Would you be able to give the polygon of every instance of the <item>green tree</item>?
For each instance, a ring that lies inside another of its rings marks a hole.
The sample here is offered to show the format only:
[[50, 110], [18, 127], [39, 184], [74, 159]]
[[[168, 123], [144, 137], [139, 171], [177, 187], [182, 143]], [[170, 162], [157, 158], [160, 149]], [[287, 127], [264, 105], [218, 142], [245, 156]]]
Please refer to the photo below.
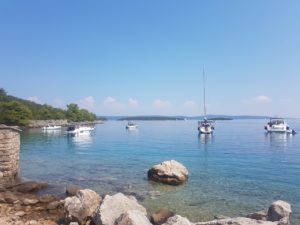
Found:
[[2, 123], [8, 125], [18, 125], [23, 126], [29, 124], [30, 120], [31, 118], [32, 120], [32, 113], [30, 109], [26, 106], [20, 103], [15, 101], [10, 101], [12, 102], [4, 102], [0, 103], [0, 123]]

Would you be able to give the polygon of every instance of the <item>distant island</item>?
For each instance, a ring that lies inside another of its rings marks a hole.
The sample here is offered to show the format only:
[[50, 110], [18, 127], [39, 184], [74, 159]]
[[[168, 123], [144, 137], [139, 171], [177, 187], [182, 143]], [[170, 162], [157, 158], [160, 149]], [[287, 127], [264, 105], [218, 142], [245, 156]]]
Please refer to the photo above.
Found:
[[130, 116], [128, 117], [123, 117], [116, 119], [120, 121], [128, 120], [126, 121], [131, 120], [131, 121], [135, 120], [149, 120], [147, 121], [152, 120], [150, 121], [159, 120], [184, 120], [185, 118], [186, 117], [178, 116]]

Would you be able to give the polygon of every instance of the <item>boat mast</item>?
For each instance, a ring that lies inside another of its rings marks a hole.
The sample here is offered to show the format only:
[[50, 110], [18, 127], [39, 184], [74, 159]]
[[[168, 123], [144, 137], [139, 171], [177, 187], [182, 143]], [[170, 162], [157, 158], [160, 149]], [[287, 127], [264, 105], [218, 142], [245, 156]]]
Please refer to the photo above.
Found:
[[203, 93], [204, 99], [204, 118], [206, 118], [206, 98], [205, 83], [205, 77], [204, 64], [203, 67], [203, 89], [204, 95]]

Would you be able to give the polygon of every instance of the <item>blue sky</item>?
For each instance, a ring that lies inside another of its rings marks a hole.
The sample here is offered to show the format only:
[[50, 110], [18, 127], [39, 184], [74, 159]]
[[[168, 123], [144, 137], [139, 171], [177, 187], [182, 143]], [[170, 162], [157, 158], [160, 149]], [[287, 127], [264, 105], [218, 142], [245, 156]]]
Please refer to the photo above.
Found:
[[146, 1], [29, 1], [2, 0], [0, 4], [0, 86], [10, 94], [27, 99], [60, 107], [73, 102], [100, 115], [199, 115], [203, 114], [202, 69], [204, 64], [207, 80], [207, 111], [211, 114], [240, 114], [300, 117], [300, 106], [299, 101], [300, 87], [300, 1], [259, 0], [239, 1], [228, 0], [212, 1], [201, 0], [193, 1], [160, 0]]

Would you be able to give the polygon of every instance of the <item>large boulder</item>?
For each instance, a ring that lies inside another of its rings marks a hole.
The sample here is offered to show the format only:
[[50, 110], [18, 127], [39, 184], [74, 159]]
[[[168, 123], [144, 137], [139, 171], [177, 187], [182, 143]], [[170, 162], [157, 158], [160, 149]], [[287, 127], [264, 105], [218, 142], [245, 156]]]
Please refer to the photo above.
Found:
[[121, 214], [121, 216], [116, 220], [115, 225], [152, 225], [148, 219], [141, 211], [135, 210], [130, 210], [125, 213]]
[[101, 201], [101, 197], [95, 192], [89, 189], [85, 189], [77, 192], [76, 196], [72, 197], [69, 197], [65, 199], [64, 207], [67, 212], [69, 218], [74, 219], [79, 222], [83, 224], [86, 220], [87, 218], [94, 217], [97, 210], [99, 206]]
[[286, 224], [289, 224], [288, 220], [289, 221], [291, 213], [292, 213], [291, 206], [289, 203], [281, 200], [280, 200], [273, 202], [269, 208], [267, 218], [267, 220], [272, 221], [279, 221], [281, 220], [286, 221]]
[[186, 218], [179, 215], [175, 215], [175, 216], [169, 218], [163, 225], [195, 225], [192, 223]]
[[118, 194], [112, 195], [114, 196], [106, 195], [103, 201], [94, 218], [94, 223], [97, 225], [114, 225], [116, 221], [122, 214], [132, 210], [140, 211], [141, 214], [146, 216], [147, 214], [146, 209], [138, 203], [136, 199], [132, 196], [128, 197], [121, 193], [116, 193]]
[[163, 208], [162, 209], [151, 215], [151, 222], [156, 225], [159, 225], [165, 223], [168, 219], [169, 218], [174, 216], [174, 213], [167, 209]]
[[188, 171], [185, 166], [184, 166], [180, 163], [174, 160], [169, 160], [171, 161], [165, 161], [157, 165], [154, 165], [148, 172], [148, 178], [153, 181], [160, 182], [172, 185], [178, 185], [183, 183], [187, 181], [188, 177]]

